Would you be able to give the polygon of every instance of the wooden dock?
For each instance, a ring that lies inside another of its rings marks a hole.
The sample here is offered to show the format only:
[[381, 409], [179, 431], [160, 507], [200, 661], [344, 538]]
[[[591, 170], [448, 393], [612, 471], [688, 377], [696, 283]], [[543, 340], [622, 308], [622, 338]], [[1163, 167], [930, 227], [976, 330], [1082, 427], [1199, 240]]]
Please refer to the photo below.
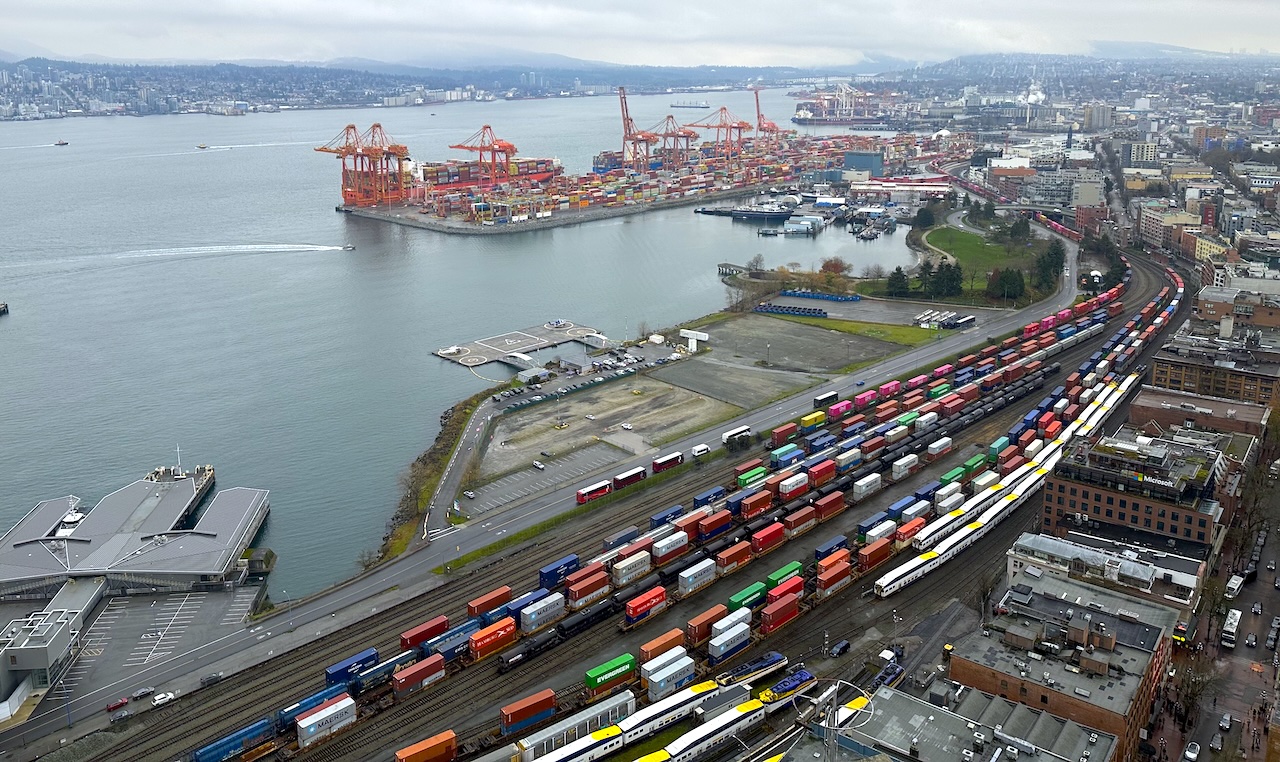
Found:
[[434, 352], [437, 356], [470, 367], [476, 367], [492, 362], [502, 362], [521, 369], [534, 368], [536, 364], [527, 353], [573, 341], [577, 341], [591, 348], [604, 348], [606, 340], [593, 328], [563, 320], [552, 320], [544, 324], [476, 340], [459, 345], [439, 349]]

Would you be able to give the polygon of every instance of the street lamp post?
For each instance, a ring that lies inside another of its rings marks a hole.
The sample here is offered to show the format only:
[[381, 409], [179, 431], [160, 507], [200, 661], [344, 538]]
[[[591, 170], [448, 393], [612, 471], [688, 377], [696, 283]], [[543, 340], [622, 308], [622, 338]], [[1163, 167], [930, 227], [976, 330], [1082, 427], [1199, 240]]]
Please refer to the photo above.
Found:
[[287, 608], [287, 613], [289, 620], [289, 625], [292, 629], [293, 623], [291, 613], [292, 602], [287, 593], [287, 590], [282, 590], [282, 594], [284, 594]]
[[771, 345], [770, 343], [766, 343], [766, 366], [770, 364], [770, 359]]

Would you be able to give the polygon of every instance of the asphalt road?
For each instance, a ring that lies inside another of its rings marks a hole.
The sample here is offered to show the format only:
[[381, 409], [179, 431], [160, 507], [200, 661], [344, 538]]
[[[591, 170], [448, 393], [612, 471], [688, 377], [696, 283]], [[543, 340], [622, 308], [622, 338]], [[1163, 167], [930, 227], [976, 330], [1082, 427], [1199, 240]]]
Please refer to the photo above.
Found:
[[[301, 647], [318, 636], [445, 582], [430, 570], [460, 555], [485, 546], [512, 532], [532, 526], [576, 504], [574, 486], [538, 495], [489, 522], [473, 522], [342, 585], [292, 605], [257, 626], [230, 635], [137, 672], [131, 678], [40, 711], [24, 724], [0, 733], [0, 747], [10, 750], [10, 759], [27, 759], [56, 747], [56, 740], [71, 722], [93, 719], [90, 725], [75, 728], [75, 735], [107, 725], [106, 703], [145, 685], [163, 686], [180, 693], [197, 688], [199, 676], [218, 669], [227, 672], [245, 668], [291, 648]], [[717, 431], [684, 438], [668, 448], [686, 450], [699, 443], [720, 448], [719, 432], [745, 425], [761, 432], [812, 410], [812, 397], [832, 390], [846, 398], [858, 388], [857, 380], [870, 387], [901, 376], [907, 371], [961, 352], [991, 336], [1015, 330], [1034, 317], [1072, 305], [1076, 294], [1074, 270], [1054, 297], [1019, 311], [1010, 311], [999, 318], [904, 353], [866, 371], [840, 377], [765, 408], [724, 423]], [[456, 495], [467, 458], [477, 453], [485, 423], [499, 405], [489, 400], [474, 414], [437, 495]], [[446, 527], [445, 511], [439, 505], [429, 515], [430, 528]], [[638, 456], [612, 467], [619, 472], [650, 461]], [[1073, 267], [1075, 244], [1067, 239], [1069, 267]], [[43, 742], [28, 744], [28, 739], [47, 737]]]

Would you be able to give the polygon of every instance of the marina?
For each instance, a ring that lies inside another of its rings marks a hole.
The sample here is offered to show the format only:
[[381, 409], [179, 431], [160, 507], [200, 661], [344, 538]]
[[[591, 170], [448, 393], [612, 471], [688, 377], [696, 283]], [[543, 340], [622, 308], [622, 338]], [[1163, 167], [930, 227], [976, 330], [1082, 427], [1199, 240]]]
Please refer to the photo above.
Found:
[[563, 320], [556, 319], [543, 324], [439, 349], [434, 352], [437, 356], [473, 368], [492, 362], [500, 362], [522, 370], [537, 367], [537, 362], [527, 354], [543, 349], [571, 342], [578, 342], [592, 348], [603, 348], [607, 339], [594, 328]]

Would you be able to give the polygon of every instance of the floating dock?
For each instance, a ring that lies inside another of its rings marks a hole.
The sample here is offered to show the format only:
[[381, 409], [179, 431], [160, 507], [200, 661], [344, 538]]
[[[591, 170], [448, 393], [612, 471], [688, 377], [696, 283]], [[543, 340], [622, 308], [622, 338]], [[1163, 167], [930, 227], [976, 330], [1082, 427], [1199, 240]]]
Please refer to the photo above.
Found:
[[576, 341], [593, 348], [603, 348], [607, 341], [596, 329], [564, 320], [553, 320], [543, 324], [436, 350], [433, 354], [469, 367], [476, 367], [492, 362], [502, 362], [521, 369], [533, 368], [538, 364], [527, 354], [545, 348]]

